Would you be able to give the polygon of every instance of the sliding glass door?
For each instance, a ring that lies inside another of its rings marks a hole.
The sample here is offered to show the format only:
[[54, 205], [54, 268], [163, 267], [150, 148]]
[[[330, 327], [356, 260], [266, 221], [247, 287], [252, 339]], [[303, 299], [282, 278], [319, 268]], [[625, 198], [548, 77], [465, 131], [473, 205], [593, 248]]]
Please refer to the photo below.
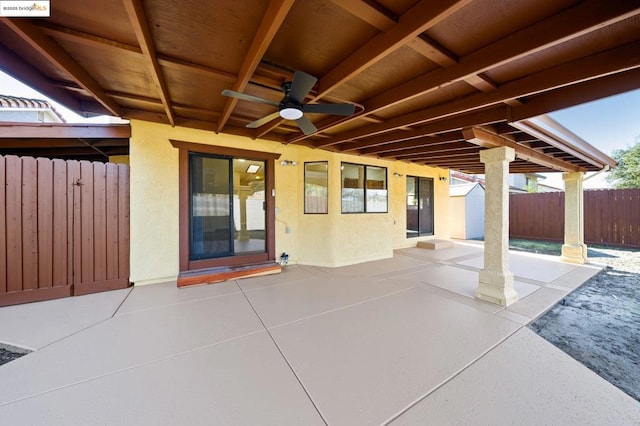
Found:
[[433, 235], [434, 231], [433, 208], [433, 179], [413, 176], [408, 176], [406, 188], [407, 196], [407, 229], [406, 233], [407, 237], [415, 237], [423, 235]]
[[191, 153], [189, 160], [190, 198], [190, 229], [189, 256], [190, 260], [200, 260], [266, 252], [265, 211], [265, 161], [237, 158], [219, 157], [211, 155]]

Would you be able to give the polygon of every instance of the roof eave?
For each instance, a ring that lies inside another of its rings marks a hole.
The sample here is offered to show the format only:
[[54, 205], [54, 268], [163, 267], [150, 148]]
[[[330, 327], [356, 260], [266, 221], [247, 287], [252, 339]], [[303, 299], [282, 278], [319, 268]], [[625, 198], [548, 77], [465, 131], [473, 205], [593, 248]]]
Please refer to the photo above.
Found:
[[555, 147], [573, 155], [592, 165], [602, 169], [612, 168], [616, 166], [617, 162], [553, 119], [547, 114], [515, 122], [509, 123], [513, 126]]

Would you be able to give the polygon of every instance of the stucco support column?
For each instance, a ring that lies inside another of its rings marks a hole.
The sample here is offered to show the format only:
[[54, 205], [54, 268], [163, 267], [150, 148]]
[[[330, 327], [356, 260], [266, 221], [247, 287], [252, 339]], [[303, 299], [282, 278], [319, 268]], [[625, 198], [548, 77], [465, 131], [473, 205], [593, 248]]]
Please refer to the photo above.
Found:
[[584, 264], [588, 263], [587, 252], [587, 247], [584, 243], [584, 214], [583, 191], [583, 182], [584, 174], [581, 172], [563, 173], [563, 177], [565, 188], [565, 209], [564, 240], [561, 257], [563, 261], [571, 263]]
[[481, 162], [485, 164], [485, 178], [486, 182], [485, 195], [485, 227], [484, 266], [479, 275], [479, 284], [475, 292], [475, 297], [494, 303], [507, 306], [517, 301], [518, 297], [513, 285], [514, 281], [513, 274], [508, 270], [509, 196], [508, 185], [509, 163], [515, 159], [515, 152], [513, 148], [507, 147], [498, 147], [480, 151]]

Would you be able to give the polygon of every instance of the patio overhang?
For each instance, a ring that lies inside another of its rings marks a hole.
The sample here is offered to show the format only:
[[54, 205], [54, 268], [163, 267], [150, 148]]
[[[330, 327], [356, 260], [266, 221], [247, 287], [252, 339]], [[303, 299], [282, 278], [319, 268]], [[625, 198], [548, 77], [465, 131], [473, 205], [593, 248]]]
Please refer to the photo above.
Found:
[[6, 122], [0, 124], [0, 155], [12, 155], [96, 161], [106, 162], [111, 157], [129, 154], [129, 139], [131, 135], [131, 128], [129, 124], [80, 124], [58, 123], [18, 123]]
[[[173, 1], [126, 0], [124, 4], [95, 0], [69, 0], [53, 4], [50, 19], [0, 18], [0, 68], [82, 115], [106, 114], [336, 151], [453, 169], [470, 173], [484, 173], [479, 153], [486, 148], [469, 142], [463, 135], [463, 129], [493, 133], [501, 145], [514, 145], [520, 153], [510, 165], [510, 172], [595, 171], [612, 162], [569, 135], [560, 141], [532, 118], [544, 113], [640, 88], [640, 4], [631, 0], [589, 1], [565, 0], [553, 2], [492, 0], [412, 1], [367, 1], [221, 0], [212, 8], [195, 1], [181, 2], [179, 14]], [[227, 88], [277, 102], [282, 98], [281, 86], [298, 69], [319, 78], [305, 102], [346, 102], [356, 104], [356, 113], [348, 118], [314, 114], [308, 116], [319, 131], [307, 136], [292, 122], [277, 118], [252, 130], [244, 126], [275, 111], [273, 106], [228, 98], [220, 94]], [[104, 19], [96, 19], [80, 10], [98, 10]]]

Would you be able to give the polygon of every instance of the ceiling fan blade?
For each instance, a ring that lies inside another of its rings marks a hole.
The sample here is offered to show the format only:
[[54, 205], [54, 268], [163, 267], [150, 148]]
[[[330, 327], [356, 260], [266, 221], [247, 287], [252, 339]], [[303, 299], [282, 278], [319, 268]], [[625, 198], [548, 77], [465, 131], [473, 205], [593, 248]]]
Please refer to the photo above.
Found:
[[280, 117], [279, 112], [275, 112], [273, 113], [268, 115], [257, 120], [246, 125], [247, 128], [258, 128], [267, 123], [279, 117]]
[[262, 103], [278, 107], [279, 103], [277, 102], [258, 97], [230, 90], [224, 90], [220, 93], [225, 96], [234, 97], [243, 100]]
[[311, 90], [317, 81], [317, 78], [301, 71], [296, 71], [294, 75], [289, 94], [289, 97], [299, 103], [302, 104], [306, 96]]
[[302, 130], [305, 135], [310, 135], [318, 131], [317, 130], [317, 129], [314, 125], [307, 117], [303, 116], [302, 117], [296, 120], [295, 120], [299, 128]]
[[342, 115], [346, 116], [353, 115], [355, 111], [355, 105], [351, 104], [308, 104], [303, 106], [303, 111], [307, 113], [318, 113], [338, 115]]

